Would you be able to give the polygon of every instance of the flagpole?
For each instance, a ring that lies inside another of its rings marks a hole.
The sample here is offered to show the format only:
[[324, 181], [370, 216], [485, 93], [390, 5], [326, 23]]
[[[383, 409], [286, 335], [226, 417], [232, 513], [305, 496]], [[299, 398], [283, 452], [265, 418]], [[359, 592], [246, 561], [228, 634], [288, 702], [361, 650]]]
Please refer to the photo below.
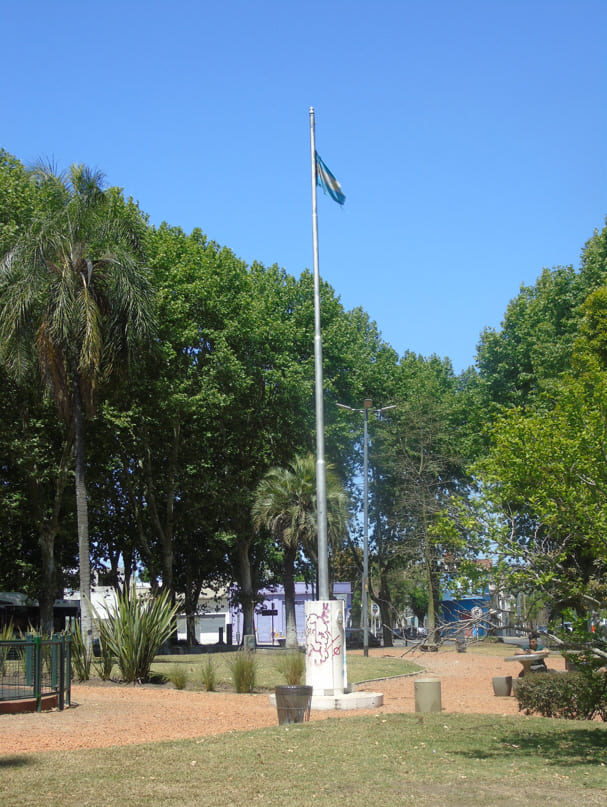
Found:
[[318, 251], [317, 187], [316, 166], [315, 125], [314, 110], [312, 106], [309, 112], [310, 118], [311, 168], [312, 192], [313, 252], [314, 286], [314, 344], [315, 378], [316, 436], [316, 484], [317, 506], [318, 558], [319, 601], [329, 601], [328, 548], [326, 490], [326, 470], [324, 444], [324, 408], [320, 298], [319, 256]]

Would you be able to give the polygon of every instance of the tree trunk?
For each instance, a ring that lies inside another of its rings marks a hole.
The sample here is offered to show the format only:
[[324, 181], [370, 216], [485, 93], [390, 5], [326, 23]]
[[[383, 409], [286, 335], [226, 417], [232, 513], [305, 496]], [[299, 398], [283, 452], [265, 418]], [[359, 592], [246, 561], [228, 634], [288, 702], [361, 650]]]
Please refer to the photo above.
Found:
[[56, 566], [54, 554], [54, 548], [56, 532], [51, 530], [47, 530], [39, 536], [39, 544], [41, 552], [42, 568], [42, 584], [39, 597], [40, 615], [40, 630], [43, 635], [51, 635], [54, 631], [54, 602], [56, 598]]
[[293, 547], [285, 546], [283, 561], [283, 579], [285, 603], [286, 639], [285, 646], [289, 649], [296, 650], [298, 647], [298, 642], [295, 609], [295, 592], [294, 569], [297, 549]]
[[393, 634], [391, 628], [391, 609], [392, 605], [391, 596], [388, 580], [388, 571], [385, 566], [381, 568], [380, 577], [379, 603], [382, 626], [383, 642], [384, 647], [393, 647]]
[[78, 373], [75, 373], [73, 385], [74, 399], [73, 409], [74, 413], [75, 486], [79, 553], [81, 629], [83, 642], [88, 652], [92, 651], [93, 629], [91, 608], [90, 555], [87, 496], [85, 474], [85, 453], [83, 412]]
[[428, 643], [433, 645], [438, 643], [440, 635], [437, 623], [438, 617], [439, 595], [439, 587], [440, 581], [436, 571], [436, 564], [435, 553], [430, 541], [430, 518], [428, 513], [425, 492], [422, 490], [422, 518], [424, 542], [424, 558], [428, 599], [427, 626], [427, 633]]
[[163, 521], [160, 515], [160, 504], [157, 500], [152, 453], [149, 440], [145, 439], [144, 467], [147, 503], [152, 523], [153, 530], [159, 542], [161, 551], [162, 577], [163, 588], [169, 590], [174, 598], [174, 549], [173, 545], [174, 531], [174, 510], [176, 491], [177, 463], [179, 453], [181, 429], [178, 420], [173, 426], [173, 438], [169, 453], [168, 466], [163, 472], [166, 484], [165, 516]]
[[240, 588], [240, 600], [243, 616], [243, 635], [254, 635], [254, 617], [255, 593], [253, 587], [251, 564], [249, 556], [249, 551], [250, 541], [239, 541], [236, 549]]
[[[57, 596], [57, 571], [55, 555], [55, 542], [60, 526], [60, 515], [71, 457], [72, 438], [70, 434], [64, 439], [62, 455], [55, 480], [55, 492], [52, 512], [49, 519], [43, 511], [38, 513], [39, 529], [38, 543], [41, 553], [41, 571], [42, 585], [39, 593], [40, 615], [40, 629], [43, 634], [49, 635], [54, 632], [54, 603]], [[34, 505], [38, 511], [38, 503], [35, 498]], [[35, 497], [38, 490], [34, 489], [33, 493]], [[34, 484], [38, 484], [37, 479]]]
[[192, 647], [198, 644], [196, 636], [196, 618], [198, 611], [198, 602], [202, 588], [202, 584], [197, 583], [195, 584], [190, 581], [185, 588], [184, 607], [186, 618], [186, 642], [188, 647]]
[[433, 562], [432, 558], [426, 557], [426, 568], [428, 599], [427, 626], [427, 634], [429, 643], [434, 644], [438, 643], [440, 636], [440, 630], [438, 624], [440, 597], [440, 590], [439, 592], [440, 581], [435, 569], [433, 567]]

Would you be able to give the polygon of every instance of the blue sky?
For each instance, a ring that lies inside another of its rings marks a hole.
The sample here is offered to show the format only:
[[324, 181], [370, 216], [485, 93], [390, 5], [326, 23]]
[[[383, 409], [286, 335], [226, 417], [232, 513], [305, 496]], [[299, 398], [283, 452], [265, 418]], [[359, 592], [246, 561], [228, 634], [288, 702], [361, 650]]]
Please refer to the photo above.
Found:
[[472, 364], [482, 329], [499, 326], [508, 303], [523, 283], [532, 284], [544, 266], [579, 265], [581, 249], [607, 215], [607, 1], [598, 0], [332, 0], [300, 2], [252, 0], [150, 2], [106, 0], [101, 4], [40, 0], [4, 0], [0, 3], [3, 61], [0, 145], [27, 164], [50, 157], [60, 169], [81, 161], [104, 171], [108, 180], [136, 199], [155, 225], [165, 221], [189, 231], [196, 227], [249, 263], [279, 264], [295, 276], [312, 264], [309, 107], [315, 107], [317, 148], [348, 196], [343, 208], [319, 194], [320, 270], [348, 309], [362, 305], [399, 355], [407, 350], [450, 357], [457, 372]]

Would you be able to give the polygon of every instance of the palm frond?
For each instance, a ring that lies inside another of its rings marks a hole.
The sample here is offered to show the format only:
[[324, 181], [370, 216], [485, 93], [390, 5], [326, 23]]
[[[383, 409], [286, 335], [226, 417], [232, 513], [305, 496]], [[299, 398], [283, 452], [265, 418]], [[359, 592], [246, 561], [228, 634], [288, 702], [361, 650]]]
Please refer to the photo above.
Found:
[[[53, 165], [41, 163], [31, 171], [41, 196], [40, 207], [34, 216], [30, 227], [0, 264], [0, 331], [2, 359], [15, 375], [29, 373], [38, 363], [44, 380], [51, 387], [62, 410], [69, 404], [68, 383], [74, 373], [80, 374], [84, 400], [92, 404], [95, 389], [100, 381], [109, 378], [120, 364], [127, 363], [142, 342], [149, 340], [154, 331], [153, 294], [147, 273], [142, 268], [138, 233], [133, 232], [134, 217], [121, 217], [115, 194], [105, 193], [102, 173], [82, 165], [72, 165], [68, 172], [58, 173]], [[32, 361], [37, 352], [38, 362]]]

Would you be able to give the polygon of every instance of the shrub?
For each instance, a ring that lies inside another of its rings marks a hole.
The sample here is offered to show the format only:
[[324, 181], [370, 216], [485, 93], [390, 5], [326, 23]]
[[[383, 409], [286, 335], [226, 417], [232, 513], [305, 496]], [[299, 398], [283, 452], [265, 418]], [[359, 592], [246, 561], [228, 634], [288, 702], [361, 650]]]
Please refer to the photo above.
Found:
[[123, 678], [127, 682], [143, 682], [149, 679], [151, 664], [161, 645], [175, 629], [175, 620], [178, 606], [172, 605], [167, 591], [158, 597], [138, 598], [133, 585], [130, 592], [124, 591], [118, 595], [115, 610], [105, 607], [106, 615], [102, 620], [95, 614], [101, 641], [114, 656]]
[[248, 651], [239, 651], [230, 664], [230, 669], [233, 685], [237, 693], [249, 693], [253, 691], [256, 683], [257, 663], [254, 654]]
[[0, 627], [0, 640], [4, 641], [8, 641], [13, 640], [15, 631], [14, 626], [12, 619], [10, 619], [8, 623], [5, 624]]
[[91, 651], [87, 649], [84, 643], [79, 622], [75, 621], [70, 630], [71, 640], [71, 664], [74, 677], [79, 681], [86, 681], [90, 679], [90, 675], [93, 657]]
[[[10, 641], [14, 635], [14, 626], [11, 618], [11, 620], [0, 628], [0, 641]], [[9, 647], [4, 646], [0, 648], [0, 676], [4, 676], [6, 669], [6, 659], [9, 651]]]
[[288, 685], [300, 685], [304, 679], [306, 665], [304, 653], [296, 652], [290, 652], [279, 657], [276, 663], [276, 668], [283, 677]]
[[115, 657], [105, 641], [100, 638], [99, 641], [99, 648], [100, 654], [95, 663], [95, 667], [98, 675], [104, 681], [110, 680], [115, 661]]
[[212, 656], [207, 656], [203, 664], [201, 669], [202, 683], [206, 691], [215, 691], [217, 684], [217, 673], [214, 660]]
[[607, 675], [590, 669], [581, 672], [534, 674], [520, 679], [515, 692], [519, 705], [519, 710], [524, 710], [527, 714], [536, 713], [546, 717], [550, 717], [579, 720], [589, 720], [599, 716], [604, 722], [607, 718]]
[[176, 689], [181, 690], [185, 689], [187, 683], [188, 677], [187, 671], [183, 665], [176, 665], [167, 673], [167, 678], [172, 682]]

